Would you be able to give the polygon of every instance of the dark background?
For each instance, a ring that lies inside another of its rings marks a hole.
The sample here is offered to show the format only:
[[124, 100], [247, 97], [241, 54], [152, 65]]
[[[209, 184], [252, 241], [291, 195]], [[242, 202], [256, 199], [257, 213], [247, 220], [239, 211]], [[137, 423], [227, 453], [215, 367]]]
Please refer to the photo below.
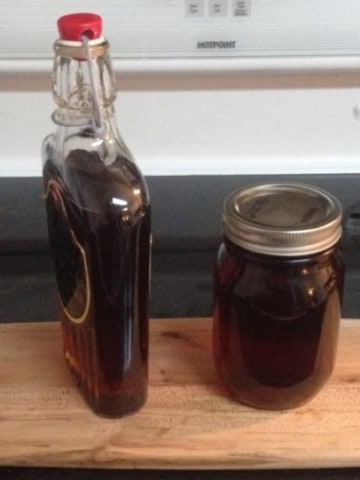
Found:
[[[212, 273], [218, 247], [221, 242], [221, 216], [223, 199], [232, 191], [240, 186], [253, 183], [287, 181], [298, 181], [322, 187], [337, 197], [343, 205], [344, 215], [341, 247], [346, 267], [346, 275], [343, 318], [360, 318], [360, 209], [360, 175], [233, 176], [183, 176], [171, 177], [163, 176], [147, 178], [152, 204], [152, 221], [153, 239], [151, 317], [177, 317], [210, 316], [212, 312]], [[1, 178], [0, 183], [0, 322], [42, 321], [55, 320], [55, 283], [52, 261], [49, 254], [41, 178]]]

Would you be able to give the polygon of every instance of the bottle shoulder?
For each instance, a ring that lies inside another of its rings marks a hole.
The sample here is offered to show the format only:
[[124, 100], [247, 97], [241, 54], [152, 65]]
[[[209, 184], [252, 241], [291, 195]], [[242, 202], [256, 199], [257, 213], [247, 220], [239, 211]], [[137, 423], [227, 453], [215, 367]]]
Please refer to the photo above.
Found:
[[132, 161], [120, 155], [109, 165], [105, 164], [99, 156], [97, 152], [80, 149], [70, 151], [63, 161], [58, 159], [49, 157], [44, 166], [44, 178], [51, 179], [61, 185], [65, 195], [71, 198], [71, 201], [86, 210], [103, 212], [108, 211], [127, 211], [133, 216], [139, 211], [147, 210], [150, 204], [148, 191], [146, 183], [140, 171]]

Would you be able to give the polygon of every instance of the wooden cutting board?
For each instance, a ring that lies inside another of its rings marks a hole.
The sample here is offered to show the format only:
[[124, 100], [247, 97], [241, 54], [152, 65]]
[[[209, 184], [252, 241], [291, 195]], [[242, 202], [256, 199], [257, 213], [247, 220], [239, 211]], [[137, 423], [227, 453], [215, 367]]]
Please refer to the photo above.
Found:
[[340, 342], [335, 372], [331, 380], [318, 396], [305, 406], [294, 410], [274, 412], [256, 410], [233, 402], [219, 384], [212, 362], [211, 351], [211, 323], [209, 319], [151, 320], [151, 352], [149, 397], [146, 405], [138, 414], [119, 420], [102, 419], [93, 414], [84, 403], [75, 386], [62, 358], [60, 331], [58, 323], [0, 324], [0, 465], [116, 468], [185, 469], [248, 469], [304, 468], [360, 466], [360, 321], [342, 321]]

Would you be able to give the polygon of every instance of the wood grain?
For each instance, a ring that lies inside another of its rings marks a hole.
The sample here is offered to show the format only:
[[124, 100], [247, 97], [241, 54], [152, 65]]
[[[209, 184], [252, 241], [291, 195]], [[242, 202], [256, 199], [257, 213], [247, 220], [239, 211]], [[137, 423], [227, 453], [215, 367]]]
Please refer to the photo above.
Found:
[[109, 420], [95, 416], [84, 403], [72, 381], [62, 358], [59, 324], [55, 323], [33, 323], [0, 325], [0, 465], [118, 468], [221, 469], [262, 469], [360, 466], [360, 322], [352, 320], [342, 321], [340, 341], [335, 372], [326, 387], [306, 406], [290, 411], [271, 412], [252, 409], [233, 402], [221, 387], [214, 371], [211, 354], [211, 323], [209, 319], [151, 320], [151, 352], [149, 397], [146, 405], [138, 414], [118, 420]]

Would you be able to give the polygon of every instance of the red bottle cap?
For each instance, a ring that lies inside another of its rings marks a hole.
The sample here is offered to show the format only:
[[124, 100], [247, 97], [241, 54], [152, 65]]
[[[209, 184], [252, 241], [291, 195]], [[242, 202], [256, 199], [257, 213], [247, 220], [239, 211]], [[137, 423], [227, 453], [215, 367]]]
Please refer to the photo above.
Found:
[[62, 40], [75, 41], [81, 41], [83, 36], [87, 36], [91, 41], [102, 36], [102, 18], [98, 15], [90, 13], [76, 13], [74, 14], [70, 14], [63, 16], [58, 19], [58, 29]]

